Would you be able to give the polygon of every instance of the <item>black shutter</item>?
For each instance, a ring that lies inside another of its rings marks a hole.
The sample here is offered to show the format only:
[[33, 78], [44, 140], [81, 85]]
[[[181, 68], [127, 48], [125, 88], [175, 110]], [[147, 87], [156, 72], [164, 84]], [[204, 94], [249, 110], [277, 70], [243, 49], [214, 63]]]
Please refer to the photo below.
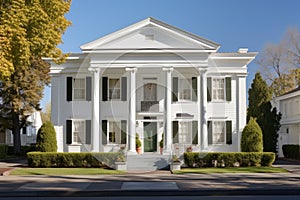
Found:
[[127, 77], [122, 77], [121, 79], [121, 83], [122, 87], [121, 85], [122, 89], [121, 87], [121, 95], [122, 93], [121, 98], [122, 101], [127, 101]]
[[192, 101], [197, 101], [197, 77], [192, 77]]
[[213, 142], [212, 134], [212, 130], [213, 126], [212, 128], [213, 124], [212, 126], [212, 121], [207, 121], [207, 124], [208, 128], [207, 126], [208, 130], [208, 143], [210, 146]]
[[213, 78], [209, 77], [207, 79], [207, 100], [208, 102], [212, 100], [212, 79]]
[[22, 134], [26, 135], [27, 133], [27, 127], [23, 127], [22, 132]]
[[73, 78], [71, 77], [67, 77], [66, 82], [66, 100], [68, 101], [72, 101], [72, 90]]
[[126, 144], [127, 142], [127, 120], [121, 120], [121, 144]]
[[72, 144], [72, 120], [66, 120], [66, 143], [68, 144]]
[[178, 77], [173, 77], [172, 84], [172, 101], [174, 102], [178, 101], [178, 96], [177, 98], [178, 92]]
[[107, 101], [108, 99], [108, 77], [102, 77], [102, 99], [103, 101]]
[[86, 136], [86, 144], [91, 144], [91, 120], [86, 120], [85, 124], [86, 128], [86, 134], [85, 132]]
[[102, 120], [102, 144], [107, 144], [107, 129], [108, 121], [106, 120]]
[[192, 121], [192, 144], [196, 144], [197, 146], [198, 142], [198, 121]]
[[173, 144], [178, 143], [179, 143], [179, 139], [178, 126], [178, 121], [174, 121], [172, 122], [173, 130]]
[[91, 101], [92, 97], [92, 78], [88, 76], [87, 78], [86, 76], [86, 101]]
[[226, 144], [232, 144], [232, 121], [226, 121]]
[[226, 77], [225, 79], [226, 93], [226, 101], [231, 101], [231, 77]]

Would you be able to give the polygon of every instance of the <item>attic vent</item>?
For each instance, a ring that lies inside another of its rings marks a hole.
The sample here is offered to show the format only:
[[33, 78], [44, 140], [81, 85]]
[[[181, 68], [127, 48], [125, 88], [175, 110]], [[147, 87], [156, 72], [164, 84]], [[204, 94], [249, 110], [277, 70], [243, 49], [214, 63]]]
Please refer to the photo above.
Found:
[[145, 35], [145, 40], [154, 40], [154, 35]]

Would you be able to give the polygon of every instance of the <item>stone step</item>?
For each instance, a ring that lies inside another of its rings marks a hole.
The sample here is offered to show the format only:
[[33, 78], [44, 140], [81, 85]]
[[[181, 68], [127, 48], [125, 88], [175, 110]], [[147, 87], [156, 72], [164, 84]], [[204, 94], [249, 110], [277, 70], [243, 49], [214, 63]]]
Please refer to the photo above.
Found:
[[136, 170], [147, 171], [152, 171], [164, 169], [168, 169], [169, 167], [169, 163], [170, 157], [169, 155], [151, 154], [143, 153], [145, 154], [137, 155], [127, 155], [127, 170], [130, 171]]

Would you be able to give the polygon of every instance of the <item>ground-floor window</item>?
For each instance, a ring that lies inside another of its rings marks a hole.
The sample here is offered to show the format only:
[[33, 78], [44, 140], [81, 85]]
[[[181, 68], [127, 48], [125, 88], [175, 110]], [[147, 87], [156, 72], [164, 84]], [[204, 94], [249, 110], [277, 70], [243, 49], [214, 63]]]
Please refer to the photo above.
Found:
[[109, 122], [108, 138], [107, 138], [109, 143], [112, 144], [120, 144], [121, 142], [121, 122], [113, 121], [109, 121], [108, 124]]
[[75, 120], [71, 121], [73, 122], [73, 132], [72, 143], [77, 144], [84, 144], [85, 142], [85, 120]]
[[225, 128], [226, 126], [225, 121], [213, 121], [213, 144], [224, 144], [225, 142]]
[[179, 143], [186, 144], [191, 144], [192, 140], [192, 123], [190, 122], [179, 122], [179, 127], [178, 132], [179, 136], [178, 134]]

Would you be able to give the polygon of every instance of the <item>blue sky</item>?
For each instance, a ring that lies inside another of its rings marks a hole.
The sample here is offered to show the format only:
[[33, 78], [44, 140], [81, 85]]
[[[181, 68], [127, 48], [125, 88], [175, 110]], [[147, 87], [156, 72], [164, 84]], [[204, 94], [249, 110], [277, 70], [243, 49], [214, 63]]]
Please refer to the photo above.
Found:
[[[196, 0], [92, 0], [73, 0], [70, 12], [65, 16], [73, 23], [63, 36], [64, 43], [59, 47], [65, 52], [80, 52], [80, 45], [84, 44], [144, 19], [150, 16], [184, 30], [221, 44], [220, 52], [234, 52], [241, 47], [247, 47], [251, 51], [260, 52], [267, 43], [278, 43], [286, 31], [290, 27], [296, 27], [300, 29], [300, 0]], [[249, 88], [255, 73], [260, 69], [255, 61], [248, 66], [249, 74], [247, 78], [247, 89]], [[46, 88], [44, 97], [41, 103], [42, 108], [50, 99], [50, 89]]]

